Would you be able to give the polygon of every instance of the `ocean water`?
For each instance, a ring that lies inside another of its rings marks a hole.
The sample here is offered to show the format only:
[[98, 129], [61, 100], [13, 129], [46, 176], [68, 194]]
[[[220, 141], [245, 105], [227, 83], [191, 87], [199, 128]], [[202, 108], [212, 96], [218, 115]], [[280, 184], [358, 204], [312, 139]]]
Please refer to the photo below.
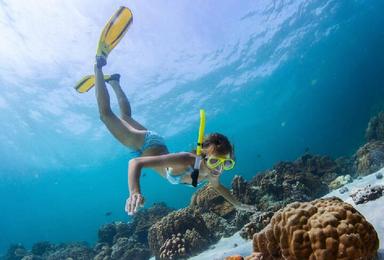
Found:
[[[207, 114], [206, 133], [219, 132], [228, 136], [235, 146], [237, 164], [235, 169], [222, 175], [222, 181], [228, 187], [233, 176], [238, 173], [248, 179], [281, 160], [294, 160], [305, 152], [334, 156], [351, 156], [364, 141], [364, 132], [370, 117], [384, 109], [384, 32], [383, 1], [338, 0], [288, 1], [193, 1], [160, 1], [151, 3], [129, 3], [134, 15], [134, 22], [123, 40], [110, 56], [105, 70], [109, 73], [121, 72], [123, 86], [131, 103], [134, 118], [165, 137], [171, 151], [188, 151], [194, 148], [197, 136], [200, 108], [204, 108]], [[22, 243], [29, 248], [34, 242], [45, 240], [53, 242], [86, 241], [92, 244], [96, 241], [98, 226], [115, 220], [130, 221], [123, 209], [127, 193], [127, 165], [130, 158], [129, 151], [113, 139], [99, 119], [93, 90], [83, 95], [76, 93], [72, 87], [82, 76], [92, 73], [94, 50], [102, 26], [117, 7], [127, 3], [120, 1], [111, 2], [104, 0], [96, 7], [92, 1], [56, 1], [54, 6], [48, 1], [27, 4], [22, 1], [0, 1], [0, 32], [7, 37], [0, 46], [0, 128], [0, 254], [4, 253], [10, 243]], [[141, 185], [147, 208], [158, 201], [175, 208], [186, 207], [195, 189], [189, 187], [173, 185], [150, 171], [145, 170]], [[116, 100], [111, 92], [112, 104], [116, 109]], [[32, 30], [39, 25], [40, 31]]]

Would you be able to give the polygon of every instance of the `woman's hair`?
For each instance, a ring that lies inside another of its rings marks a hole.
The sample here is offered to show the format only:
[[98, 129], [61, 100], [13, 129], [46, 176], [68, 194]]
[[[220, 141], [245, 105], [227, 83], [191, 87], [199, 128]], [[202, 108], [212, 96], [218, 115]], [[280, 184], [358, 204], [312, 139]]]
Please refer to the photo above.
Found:
[[234, 157], [234, 148], [232, 144], [230, 142], [227, 137], [219, 133], [212, 133], [210, 134], [204, 138], [204, 140], [202, 144], [202, 153], [203, 157], [207, 155], [208, 153], [210, 154], [214, 154], [223, 155], [230, 154], [231, 159], [232, 158]]

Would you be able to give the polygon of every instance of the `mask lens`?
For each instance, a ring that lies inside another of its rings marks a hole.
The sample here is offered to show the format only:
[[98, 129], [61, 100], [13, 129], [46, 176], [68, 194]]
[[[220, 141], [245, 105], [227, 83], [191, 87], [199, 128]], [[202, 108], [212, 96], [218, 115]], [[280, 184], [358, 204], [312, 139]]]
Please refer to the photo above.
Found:
[[218, 163], [219, 161], [219, 159], [215, 158], [209, 158], [208, 161], [211, 165], [214, 165]]
[[225, 160], [224, 163], [223, 168], [228, 170], [233, 168], [234, 166], [234, 161], [232, 160]]
[[209, 158], [208, 160], [208, 164], [212, 167], [216, 167], [218, 165], [219, 161], [219, 159], [215, 158]]

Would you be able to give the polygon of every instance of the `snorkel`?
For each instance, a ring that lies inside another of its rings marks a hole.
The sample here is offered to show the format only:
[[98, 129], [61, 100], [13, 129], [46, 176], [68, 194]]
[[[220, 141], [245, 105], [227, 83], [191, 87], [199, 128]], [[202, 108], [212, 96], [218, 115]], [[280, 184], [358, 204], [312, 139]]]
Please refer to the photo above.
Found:
[[200, 109], [200, 124], [198, 138], [197, 144], [196, 155], [197, 155], [195, 160], [193, 172], [191, 174], [192, 182], [192, 186], [195, 187], [197, 186], [197, 182], [198, 180], [200, 167], [201, 159], [201, 152], [204, 134], [205, 126], [205, 111], [202, 109]]

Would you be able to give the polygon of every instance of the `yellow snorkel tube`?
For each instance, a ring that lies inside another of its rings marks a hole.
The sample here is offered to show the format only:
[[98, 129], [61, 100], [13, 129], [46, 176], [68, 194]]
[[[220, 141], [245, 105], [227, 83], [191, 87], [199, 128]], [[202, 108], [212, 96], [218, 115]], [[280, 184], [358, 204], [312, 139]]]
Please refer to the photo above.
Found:
[[196, 158], [193, 171], [191, 175], [192, 181], [192, 186], [196, 187], [199, 175], [199, 172], [201, 160], [201, 151], [203, 142], [205, 126], [205, 111], [202, 109], [200, 109], [200, 124], [198, 137], [196, 153]]

